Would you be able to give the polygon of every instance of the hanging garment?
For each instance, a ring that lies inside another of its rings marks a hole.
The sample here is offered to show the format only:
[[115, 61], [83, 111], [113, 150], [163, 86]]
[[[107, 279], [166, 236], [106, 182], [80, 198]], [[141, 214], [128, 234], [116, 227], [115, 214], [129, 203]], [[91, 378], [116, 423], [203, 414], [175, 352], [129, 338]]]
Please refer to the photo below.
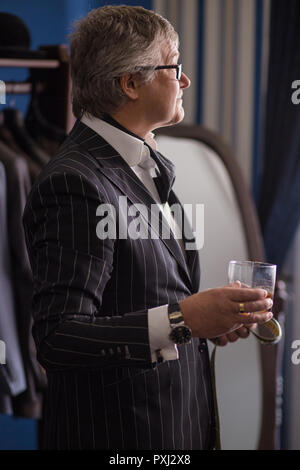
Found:
[[0, 293], [1, 297], [0, 308], [0, 339], [5, 342], [6, 348], [6, 363], [0, 365], [0, 413], [13, 414], [12, 403], [9, 398], [23, 392], [26, 388], [26, 381], [19, 341], [16, 320], [16, 316], [12, 277], [11, 261], [8, 240], [7, 222], [6, 179], [5, 170], [3, 165], [0, 161]]
[[44, 166], [48, 162], [50, 158], [48, 154], [39, 147], [30, 136], [26, 130], [21, 113], [18, 109], [7, 108], [2, 111], [4, 118], [4, 125], [12, 132], [15, 139], [19, 146], [39, 165]]
[[8, 148], [0, 140], [0, 161], [4, 164], [5, 168], [7, 184], [7, 227], [12, 266], [12, 281], [14, 286], [14, 290], [16, 313], [16, 321], [18, 330], [19, 340], [25, 371], [27, 384], [26, 391], [13, 399], [14, 414], [20, 416], [32, 418], [36, 418], [40, 417], [41, 411], [41, 400], [40, 391], [46, 387], [46, 377], [36, 359], [36, 350], [31, 331], [32, 326], [31, 305], [33, 285], [31, 268], [29, 262], [25, 241], [25, 236], [22, 224], [22, 217], [27, 197], [31, 188], [31, 183], [27, 165], [25, 161], [15, 153]]
[[31, 184], [33, 184], [38, 175], [42, 169], [42, 165], [38, 165], [27, 153], [23, 151], [14, 138], [13, 133], [6, 127], [3, 124], [0, 128], [0, 140], [15, 153], [19, 156], [26, 161], [28, 168], [31, 180]]
[[44, 117], [40, 109], [39, 100], [39, 95], [34, 77], [32, 77], [32, 88], [31, 99], [25, 119], [25, 123], [26, 129], [30, 135], [39, 146], [41, 148], [51, 156], [55, 154], [66, 137], [66, 133], [65, 131], [49, 121]]

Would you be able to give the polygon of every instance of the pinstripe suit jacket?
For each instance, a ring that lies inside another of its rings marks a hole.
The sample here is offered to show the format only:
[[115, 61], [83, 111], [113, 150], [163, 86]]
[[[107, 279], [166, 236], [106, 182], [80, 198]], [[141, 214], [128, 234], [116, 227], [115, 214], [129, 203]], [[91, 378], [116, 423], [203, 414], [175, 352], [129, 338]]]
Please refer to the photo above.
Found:
[[[206, 341], [194, 339], [190, 344], [179, 347], [179, 360], [151, 363], [147, 313], [148, 308], [175, 302], [197, 291], [199, 284], [199, 264], [197, 252], [188, 251], [186, 260], [178, 243], [172, 236], [168, 241], [162, 238], [101, 240], [96, 236], [97, 208], [101, 203], [113, 204], [116, 209], [118, 226], [129, 214], [118, 213], [118, 197], [127, 196], [128, 204], [143, 203], [149, 210], [154, 201], [144, 186], [120, 155], [100, 136], [81, 122], [77, 122], [58, 153], [44, 169], [34, 185], [27, 201], [23, 219], [28, 249], [34, 277], [33, 313], [34, 319], [33, 335], [37, 346], [39, 360], [47, 371], [48, 389], [45, 416], [44, 447], [70, 449], [202, 449], [212, 447], [214, 439], [214, 416], [209, 361]], [[157, 153], [156, 161], [170, 187], [174, 179], [173, 164]], [[178, 201], [171, 190], [169, 203]], [[151, 231], [150, 215], [147, 227]]]

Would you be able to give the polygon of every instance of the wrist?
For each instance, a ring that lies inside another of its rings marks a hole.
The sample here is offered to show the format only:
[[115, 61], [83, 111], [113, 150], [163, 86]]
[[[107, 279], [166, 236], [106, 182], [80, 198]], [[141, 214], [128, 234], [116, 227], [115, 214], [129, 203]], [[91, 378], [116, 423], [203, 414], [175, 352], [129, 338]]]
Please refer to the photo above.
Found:
[[182, 314], [185, 324], [191, 328], [191, 323], [192, 325], [191, 318], [191, 295], [190, 297], [186, 297], [186, 298], [178, 302], [180, 310]]
[[203, 313], [202, 306], [200, 309], [200, 304], [199, 300], [200, 292], [187, 297], [179, 302], [180, 309], [182, 313], [184, 320], [185, 324], [191, 329], [192, 336], [197, 337], [205, 338], [205, 328], [203, 323], [205, 319], [205, 314], [203, 317]]

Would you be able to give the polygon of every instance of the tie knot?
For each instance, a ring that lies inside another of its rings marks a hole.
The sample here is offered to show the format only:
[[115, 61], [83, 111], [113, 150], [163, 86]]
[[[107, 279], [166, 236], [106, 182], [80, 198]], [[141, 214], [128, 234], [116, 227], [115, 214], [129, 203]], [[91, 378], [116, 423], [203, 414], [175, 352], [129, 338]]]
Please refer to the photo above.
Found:
[[142, 153], [140, 162], [137, 165], [146, 170], [150, 170], [155, 168], [156, 164], [154, 160], [151, 158], [149, 150], [146, 145], [144, 145]]

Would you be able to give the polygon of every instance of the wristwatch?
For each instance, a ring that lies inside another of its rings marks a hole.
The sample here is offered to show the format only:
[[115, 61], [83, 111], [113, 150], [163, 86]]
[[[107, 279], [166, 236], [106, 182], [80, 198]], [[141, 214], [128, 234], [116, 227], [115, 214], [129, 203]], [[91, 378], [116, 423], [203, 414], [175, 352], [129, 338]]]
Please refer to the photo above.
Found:
[[184, 318], [181, 311], [178, 303], [168, 305], [168, 313], [171, 329], [171, 333], [170, 331], [169, 337], [174, 343], [179, 345], [181, 344], [185, 344], [190, 342], [192, 338], [192, 334], [191, 330], [184, 322]]

